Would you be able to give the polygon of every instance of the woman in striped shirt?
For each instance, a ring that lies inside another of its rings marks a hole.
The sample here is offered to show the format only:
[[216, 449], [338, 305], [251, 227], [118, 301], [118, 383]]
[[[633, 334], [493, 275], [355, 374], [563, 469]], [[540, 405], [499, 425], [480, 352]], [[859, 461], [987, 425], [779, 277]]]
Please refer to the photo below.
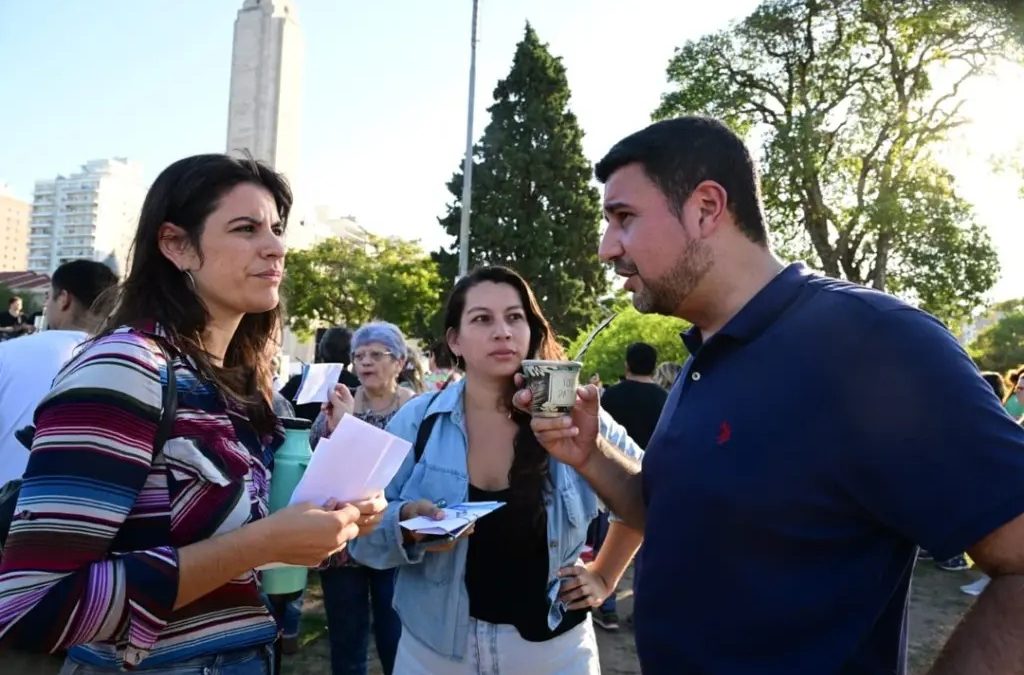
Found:
[[[280, 315], [278, 291], [284, 263], [284, 230], [292, 196], [284, 179], [262, 164], [218, 155], [200, 155], [175, 162], [159, 176], [146, 197], [133, 247], [133, 265], [107, 329], [63, 369], [35, 413], [36, 435], [0, 569], [0, 646], [52, 652], [69, 649], [63, 673], [80, 675], [129, 669], [164, 675], [188, 672], [229, 672], [239, 675], [266, 675], [271, 669], [269, 649], [278, 632], [261, 598], [255, 568], [272, 561], [312, 566], [376, 525], [384, 506], [382, 497], [358, 504], [297, 505], [268, 516], [268, 486], [274, 450], [282, 441], [282, 430], [268, 403], [266, 344]], [[170, 372], [177, 384], [176, 411], [166, 443], [155, 443]]]

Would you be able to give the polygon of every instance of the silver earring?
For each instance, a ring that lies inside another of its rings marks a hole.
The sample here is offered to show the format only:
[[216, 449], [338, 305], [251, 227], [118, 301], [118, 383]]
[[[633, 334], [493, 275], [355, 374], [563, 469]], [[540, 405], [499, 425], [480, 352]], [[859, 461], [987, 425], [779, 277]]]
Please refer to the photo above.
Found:
[[187, 287], [194, 293], [196, 292], [196, 286], [194, 278], [190, 270], [184, 269], [182, 272], [185, 278], [185, 282]]

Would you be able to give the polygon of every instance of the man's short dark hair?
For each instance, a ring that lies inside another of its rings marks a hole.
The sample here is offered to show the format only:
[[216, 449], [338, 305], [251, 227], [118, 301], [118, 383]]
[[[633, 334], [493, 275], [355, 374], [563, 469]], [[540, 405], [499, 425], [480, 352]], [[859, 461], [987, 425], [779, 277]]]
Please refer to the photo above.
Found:
[[638, 342], [628, 345], [626, 352], [626, 364], [631, 374], [641, 376], [652, 376], [657, 366], [657, 352], [656, 348], [649, 344], [642, 342]]
[[604, 184], [615, 171], [631, 163], [639, 163], [647, 176], [667, 198], [670, 207], [677, 217], [681, 217], [683, 204], [702, 181], [711, 180], [721, 185], [727, 193], [727, 206], [733, 215], [740, 230], [753, 242], [763, 244], [767, 243], [767, 233], [761, 205], [759, 182], [754, 162], [742, 139], [724, 124], [712, 118], [697, 116], [686, 116], [655, 123], [619, 141], [595, 166], [595, 176]]
[[77, 301], [85, 311], [90, 310], [100, 295], [118, 283], [118, 278], [107, 266], [102, 263], [89, 260], [80, 259], [64, 263], [55, 270], [51, 278], [52, 289], [55, 294], [61, 291], [65, 291]]
[[10, 307], [17, 302], [21, 302], [22, 298], [18, 296], [11, 296], [9, 299], [8, 303], [8, 307]]
[[317, 361], [321, 363], [340, 363], [347, 367], [351, 360], [351, 349], [352, 331], [344, 327], [338, 326], [327, 329], [323, 334], [317, 346]]

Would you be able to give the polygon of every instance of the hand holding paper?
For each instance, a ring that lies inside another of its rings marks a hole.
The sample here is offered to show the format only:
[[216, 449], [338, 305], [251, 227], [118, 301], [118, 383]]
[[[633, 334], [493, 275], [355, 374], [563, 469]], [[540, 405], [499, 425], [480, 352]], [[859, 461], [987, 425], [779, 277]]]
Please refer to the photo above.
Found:
[[312, 456], [308, 467], [293, 494], [290, 504], [306, 501], [321, 504], [332, 498], [342, 502], [355, 502], [367, 499], [385, 488], [394, 477], [411, 449], [411, 443], [349, 415], [345, 415], [331, 435], [321, 440]]
[[439, 520], [423, 516], [419, 516], [402, 521], [400, 525], [407, 530], [423, 535], [429, 535], [452, 538], [457, 538], [478, 519], [505, 505], [505, 502], [467, 502], [443, 509], [444, 518]]
[[304, 366], [299, 389], [296, 395], [296, 403], [301, 405], [313, 402], [327, 402], [330, 392], [338, 382], [344, 366], [338, 363], [317, 363]]

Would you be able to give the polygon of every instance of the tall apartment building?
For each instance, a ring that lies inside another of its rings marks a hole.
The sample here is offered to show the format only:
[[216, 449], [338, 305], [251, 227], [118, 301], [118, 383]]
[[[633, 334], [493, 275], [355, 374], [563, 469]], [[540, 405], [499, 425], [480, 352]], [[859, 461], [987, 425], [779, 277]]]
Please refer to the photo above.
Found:
[[70, 260], [82, 258], [108, 263], [121, 276], [127, 271], [128, 255], [146, 190], [140, 164], [123, 158], [88, 161], [79, 173], [36, 182], [29, 237], [28, 270], [49, 275], [61, 264]]
[[31, 205], [13, 196], [4, 184], [0, 184], [0, 272], [11, 271], [26, 271], [28, 255], [28, 240]]

